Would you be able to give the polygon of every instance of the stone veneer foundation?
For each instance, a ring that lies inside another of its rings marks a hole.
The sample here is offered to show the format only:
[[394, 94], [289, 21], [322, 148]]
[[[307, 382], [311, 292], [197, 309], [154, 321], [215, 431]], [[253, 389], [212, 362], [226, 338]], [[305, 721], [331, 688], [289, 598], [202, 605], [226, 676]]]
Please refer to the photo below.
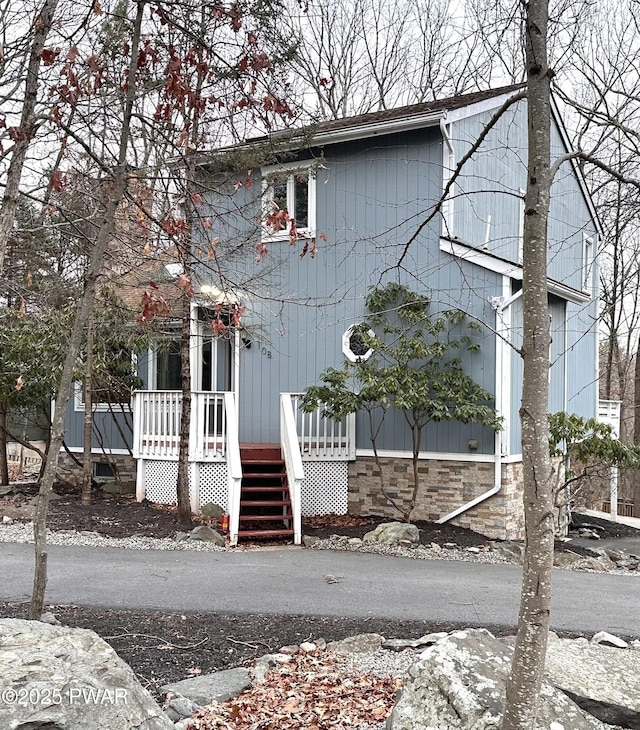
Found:
[[[420, 485], [416, 505], [411, 515], [411, 519], [435, 521], [491, 489], [494, 485], [495, 463], [428, 459], [419, 462]], [[490, 538], [509, 540], [524, 538], [524, 520], [522, 500], [522, 463], [502, 464], [501, 491], [451, 521], [455, 525], [472, 529]], [[399, 514], [382, 495], [378, 468], [373, 457], [358, 457], [349, 467], [349, 513], [354, 514], [368, 514], [399, 519]], [[409, 504], [413, 482], [412, 461], [407, 458], [381, 458], [387, 492], [397, 503]]]
[[[125, 454], [118, 454], [106, 456], [103, 454], [94, 453], [92, 456], [92, 463], [109, 463], [117, 472], [118, 478], [122, 481], [136, 481], [136, 463], [132, 456]], [[82, 477], [81, 469], [66, 452], [61, 452], [59, 459], [59, 469], [73, 473], [77, 473], [80, 480]], [[105, 477], [96, 477], [96, 481], [110, 481]], [[82, 462], [82, 453], [73, 454]]]

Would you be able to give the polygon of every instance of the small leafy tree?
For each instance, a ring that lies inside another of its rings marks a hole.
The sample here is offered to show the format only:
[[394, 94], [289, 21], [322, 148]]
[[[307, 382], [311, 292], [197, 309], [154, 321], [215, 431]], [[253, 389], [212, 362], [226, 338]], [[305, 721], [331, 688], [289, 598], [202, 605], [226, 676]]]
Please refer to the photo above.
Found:
[[[372, 289], [365, 300], [369, 314], [354, 334], [362, 343], [362, 350], [372, 349], [371, 358], [345, 363], [343, 369], [328, 368], [319, 376], [322, 383], [306, 389], [302, 404], [303, 410], [312, 411], [319, 401], [325, 404], [324, 416], [339, 419], [351, 413], [362, 411], [368, 415], [370, 437], [385, 499], [409, 521], [416, 504], [420, 484], [418, 466], [424, 432], [429, 424], [446, 421], [482, 424], [498, 430], [502, 422], [490, 404], [491, 396], [463, 371], [461, 359], [463, 352], [478, 352], [479, 347], [470, 334], [481, 327], [457, 310], [444, 311], [432, 317], [429, 313], [429, 299], [401, 284], [389, 283], [383, 287]], [[413, 488], [408, 505], [391, 498], [386, 488], [377, 442], [385, 416], [391, 408], [401, 412], [411, 433], [413, 476]]]
[[[587, 419], [577, 415], [559, 412], [549, 415], [549, 445], [551, 458], [561, 459], [562, 468], [556, 469], [554, 495], [556, 508], [564, 507], [564, 518], [569, 522], [572, 503], [577, 488], [603, 467], [610, 467], [640, 469], [640, 446], [621, 442], [614, 436], [612, 427], [593, 418]], [[563, 525], [558, 525], [559, 532], [563, 531]]]
[[50, 398], [55, 397], [57, 382], [64, 357], [68, 324], [70, 314], [68, 310], [31, 315], [19, 309], [0, 307], [0, 484], [8, 484], [7, 451], [7, 440], [17, 437], [8, 431], [8, 417], [20, 414], [33, 414], [46, 409], [47, 417]]

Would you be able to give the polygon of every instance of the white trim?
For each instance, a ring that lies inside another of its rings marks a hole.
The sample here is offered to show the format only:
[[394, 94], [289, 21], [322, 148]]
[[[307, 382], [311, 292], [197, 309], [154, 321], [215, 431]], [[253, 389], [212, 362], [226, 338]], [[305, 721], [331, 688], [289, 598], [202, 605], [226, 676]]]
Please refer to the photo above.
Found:
[[[435, 111], [428, 111], [411, 115], [401, 119], [366, 122], [346, 128], [334, 130], [315, 132], [304, 145], [310, 147], [353, 141], [398, 133], [411, 130], [437, 126], [441, 119], [446, 119], [448, 113], [446, 109]], [[260, 138], [249, 140], [239, 148], [251, 147], [260, 144], [273, 144], [283, 141], [279, 149], [299, 149], [304, 139], [305, 129], [287, 138], [290, 132], [276, 133], [267, 138]], [[219, 149], [217, 154], [223, 154], [228, 151], [238, 149], [237, 145]], [[206, 160], [202, 164], [208, 164]]]
[[[92, 404], [92, 412], [106, 413], [110, 412], [115, 413], [125, 413], [127, 414], [131, 412], [132, 403], [131, 399], [127, 402], [123, 403], [115, 403], [101, 402]], [[75, 412], [85, 412], [85, 404], [83, 400], [83, 385], [82, 381], [74, 381], [73, 386], [73, 402]]]
[[[102, 448], [94, 447], [91, 451], [92, 454], [107, 455], [124, 455], [131, 456], [131, 452], [127, 449], [113, 448]], [[68, 451], [72, 453], [84, 453], [84, 447], [67, 447], [67, 449], [61, 446], [60, 453], [64, 453]]]
[[[444, 191], [452, 176], [455, 170], [456, 164], [455, 151], [452, 143], [451, 134], [451, 125], [447, 125], [444, 118], [440, 120], [440, 128], [443, 140], [443, 153], [442, 170], [443, 168], [442, 190]], [[452, 189], [449, 194], [443, 201], [441, 209], [441, 235], [446, 236], [454, 236], [454, 204], [455, 196]]]
[[[441, 238], [439, 245], [440, 250], [458, 258], [465, 260], [487, 270], [522, 281], [523, 275], [522, 266], [510, 262], [462, 243], [456, 242]], [[552, 279], [547, 279], [547, 291], [573, 303], [582, 304], [590, 301], [593, 297]]]
[[518, 264], [522, 266], [524, 258], [524, 230], [525, 208], [525, 198], [526, 192], [523, 188], [519, 188], [520, 203], [518, 212], [519, 216], [518, 233]]
[[[479, 114], [499, 108], [503, 104], [510, 98], [520, 93], [523, 89], [514, 89], [497, 96], [493, 96], [488, 98], [465, 106], [447, 111], [447, 122], [456, 122]], [[526, 99], [520, 99], [517, 103], [526, 102]]]
[[[362, 326], [362, 323], [357, 323], [348, 327], [348, 328], [343, 334], [341, 340], [343, 353], [348, 360], [353, 363], [360, 363], [364, 362], [370, 358], [374, 351], [371, 347], [362, 355], [356, 355], [351, 348], [351, 337], [354, 331], [357, 327]], [[375, 333], [369, 327], [368, 334], [370, 337], [374, 337]]]
[[[261, 211], [262, 221], [261, 242], [287, 241], [290, 236], [289, 228], [274, 233], [268, 230], [264, 223], [268, 206], [273, 198], [268, 195], [269, 186], [269, 177], [280, 174], [287, 176], [287, 205], [291, 200], [295, 201], [295, 179], [296, 173], [301, 173], [307, 176], [307, 226], [303, 228], [297, 228], [297, 233], [301, 239], [316, 237], [316, 179], [315, 160], [306, 160], [297, 162], [266, 166], [261, 169], [262, 182]], [[288, 210], [289, 215], [295, 220], [295, 211]]]
[[591, 297], [593, 296], [594, 283], [595, 277], [595, 237], [583, 231], [582, 242], [582, 257], [581, 278], [582, 290]]
[[502, 458], [502, 464], [513, 463], [519, 463], [523, 461], [522, 453], [517, 454], [507, 455]]
[[[602, 236], [603, 232], [601, 223], [583, 174], [580, 165], [576, 159], [572, 158], [570, 162], [582, 193], [584, 199], [588, 209], [597, 234]], [[554, 97], [552, 95], [551, 100], [551, 108], [553, 119], [561, 139], [567, 151], [572, 151], [572, 146], [559, 109]]]
[[[419, 452], [419, 460], [464, 461], [486, 463], [493, 463], [495, 458], [494, 454], [480, 454], [441, 452]], [[385, 458], [412, 459], [414, 455], [409, 451], [378, 450], [378, 456]], [[375, 452], [371, 449], [356, 449], [356, 457], [373, 457]]]
[[511, 316], [510, 305], [516, 300], [511, 293], [511, 285], [509, 277], [503, 275], [502, 284], [502, 293], [500, 306], [496, 306], [496, 330], [495, 339], [496, 355], [495, 406], [497, 415], [503, 417], [503, 427], [496, 435], [496, 458], [509, 454], [511, 443], [511, 349], [508, 344], [511, 332]]

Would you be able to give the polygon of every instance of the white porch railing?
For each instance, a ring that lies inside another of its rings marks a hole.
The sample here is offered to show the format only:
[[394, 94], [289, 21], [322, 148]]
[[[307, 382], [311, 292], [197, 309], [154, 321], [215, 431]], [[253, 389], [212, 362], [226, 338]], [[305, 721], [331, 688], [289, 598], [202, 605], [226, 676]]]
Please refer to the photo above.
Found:
[[301, 544], [302, 540], [301, 509], [301, 488], [304, 477], [304, 470], [297, 436], [293, 400], [290, 394], [281, 394], [280, 403], [280, 423], [281, 445], [286, 470], [293, 517], [294, 544]]
[[230, 517], [229, 533], [231, 545], [237, 544], [238, 539], [240, 504], [242, 476], [242, 469], [240, 452], [238, 420], [235, 398], [233, 392], [226, 392], [224, 396], [227, 430], [227, 462], [228, 510]]
[[[182, 409], [182, 394], [178, 391], [136, 391], [133, 400], [134, 424], [134, 458], [177, 461], [179, 449], [180, 425]], [[191, 461], [225, 461], [227, 457], [228, 427], [228, 418], [225, 397], [229, 394], [220, 392], [192, 392], [192, 410], [189, 457]]]
[[282, 397], [287, 396], [291, 401], [302, 460], [335, 461], [355, 460], [355, 414], [351, 414], [339, 421], [324, 416], [324, 407], [321, 403], [312, 413], [304, 413], [300, 407], [301, 394], [282, 394]]

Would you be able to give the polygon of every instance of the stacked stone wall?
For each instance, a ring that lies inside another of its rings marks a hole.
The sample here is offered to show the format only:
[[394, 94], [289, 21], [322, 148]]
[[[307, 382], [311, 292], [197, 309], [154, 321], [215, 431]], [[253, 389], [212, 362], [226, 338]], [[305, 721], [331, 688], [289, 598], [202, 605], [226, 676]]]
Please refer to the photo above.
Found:
[[[415, 507], [410, 519], [435, 521], [490, 490], [495, 484], [495, 465], [491, 462], [485, 462], [429, 459], [420, 461], [418, 467], [420, 483]], [[502, 464], [501, 491], [452, 520], [452, 524], [472, 529], [494, 539], [522, 539], [524, 535], [524, 523], [522, 503], [522, 463]], [[349, 467], [349, 512], [353, 514], [368, 514], [399, 519], [401, 513], [393, 507], [382, 492], [379, 470], [373, 457], [360, 457]], [[382, 458], [381, 462], [386, 493], [393, 501], [405, 508], [410, 504], [413, 487], [413, 465], [409, 458]]]
[[[118, 454], [106, 456], [102, 454], [92, 454], [92, 463], [106, 463], [110, 464], [116, 473], [120, 481], [136, 481], [136, 463], [132, 456], [125, 454]], [[76, 477], [81, 481], [82, 475], [81, 469], [66, 452], [61, 452], [59, 460], [59, 471], [66, 477]], [[109, 481], [108, 477], [96, 477], [96, 481]], [[82, 454], [78, 453], [74, 455], [81, 461], [82, 459]]]

